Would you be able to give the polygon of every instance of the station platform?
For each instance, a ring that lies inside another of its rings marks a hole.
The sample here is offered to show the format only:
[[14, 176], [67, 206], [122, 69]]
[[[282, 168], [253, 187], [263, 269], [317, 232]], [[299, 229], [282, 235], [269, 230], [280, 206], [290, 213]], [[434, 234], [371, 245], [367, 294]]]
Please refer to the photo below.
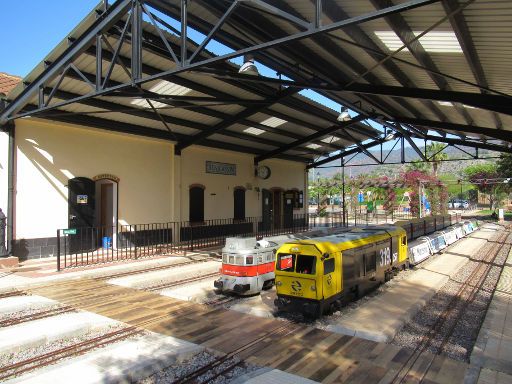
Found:
[[486, 316], [473, 351], [470, 358], [471, 368], [470, 370], [472, 378], [477, 378], [477, 384], [505, 384], [512, 383], [512, 253], [508, 258], [504, 267]]

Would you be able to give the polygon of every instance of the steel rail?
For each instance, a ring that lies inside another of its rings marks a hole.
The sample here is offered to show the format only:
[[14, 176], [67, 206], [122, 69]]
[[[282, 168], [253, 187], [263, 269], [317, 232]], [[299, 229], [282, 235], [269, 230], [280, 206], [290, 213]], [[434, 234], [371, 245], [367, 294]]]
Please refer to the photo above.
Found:
[[144, 288], [142, 289], [145, 291], [158, 291], [164, 289], [182, 285], [192, 282], [194, 282], [204, 280], [213, 277], [218, 276], [221, 274], [218, 272], [212, 272], [214, 273], [209, 273], [204, 275], [196, 276], [192, 277], [161, 284], [156, 285]]
[[54, 316], [65, 313], [76, 311], [76, 309], [66, 305], [66, 306], [50, 309], [51, 310], [42, 311], [15, 318], [8, 319], [0, 321], [0, 327], [5, 327], [19, 324], [48, 317]]

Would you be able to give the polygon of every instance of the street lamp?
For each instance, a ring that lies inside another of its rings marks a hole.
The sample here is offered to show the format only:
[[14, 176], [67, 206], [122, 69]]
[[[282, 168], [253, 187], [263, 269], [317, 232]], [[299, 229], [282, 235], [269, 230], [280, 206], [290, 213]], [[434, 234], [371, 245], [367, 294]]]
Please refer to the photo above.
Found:
[[318, 172], [316, 173], [317, 177], [317, 212], [321, 211], [320, 210], [320, 187], [319, 189], [320, 183], [320, 179], [319, 181], [320, 176], [320, 172]]

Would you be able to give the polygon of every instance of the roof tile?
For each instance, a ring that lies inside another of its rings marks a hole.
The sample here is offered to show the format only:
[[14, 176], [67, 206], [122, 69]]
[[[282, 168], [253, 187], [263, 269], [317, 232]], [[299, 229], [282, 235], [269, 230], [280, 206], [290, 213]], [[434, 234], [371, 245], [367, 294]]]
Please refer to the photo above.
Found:
[[3, 93], [7, 95], [19, 82], [21, 82], [22, 78], [17, 76], [12, 75], [2, 72], [0, 72], [0, 93]]

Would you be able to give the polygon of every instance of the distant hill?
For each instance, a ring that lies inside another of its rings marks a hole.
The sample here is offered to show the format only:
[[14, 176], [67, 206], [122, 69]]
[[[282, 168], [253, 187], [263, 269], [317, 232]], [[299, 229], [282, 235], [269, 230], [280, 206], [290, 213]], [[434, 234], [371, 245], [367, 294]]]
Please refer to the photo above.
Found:
[[[359, 154], [349, 161], [345, 169], [345, 173], [346, 177], [354, 177], [363, 174], [371, 174], [391, 176], [396, 176], [404, 170], [408, 164], [401, 164], [401, 153], [400, 149], [396, 149], [390, 152], [388, 151], [383, 151], [383, 159], [387, 156], [386, 163], [396, 163], [398, 164], [370, 165], [375, 162], [364, 154]], [[438, 174], [451, 174], [455, 178], [462, 174], [463, 170], [467, 167], [474, 164], [489, 162], [495, 162], [496, 159], [485, 160], [485, 159], [474, 160], [467, 154], [454, 147], [448, 147], [443, 151], [448, 155], [450, 159], [460, 161], [445, 161], [441, 163]], [[341, 172], [340, 164], [339, 160], [325, 165], [326, 168], [317, 168], [311, 171], [309, 175], [310, 179], [316, 178], [318, 172], [322, 178], [329, 178]], [[405, 155], [405, 161], [408, 162], [421, 159], [413, 148], [409, 147], [404, 149]], [[479, 150], [479, 157], [499, 157], [499, 152], [484, 150]], [[378, 159], [380, 159], [381, 152], [375, 151], [368, 151]], [[474, 155], [475, 149], [467, 147], [459, 147]], [[419, 147], [422, 152], [424, 147]], [[332, 165], [329, 169], [327, 167]]]

